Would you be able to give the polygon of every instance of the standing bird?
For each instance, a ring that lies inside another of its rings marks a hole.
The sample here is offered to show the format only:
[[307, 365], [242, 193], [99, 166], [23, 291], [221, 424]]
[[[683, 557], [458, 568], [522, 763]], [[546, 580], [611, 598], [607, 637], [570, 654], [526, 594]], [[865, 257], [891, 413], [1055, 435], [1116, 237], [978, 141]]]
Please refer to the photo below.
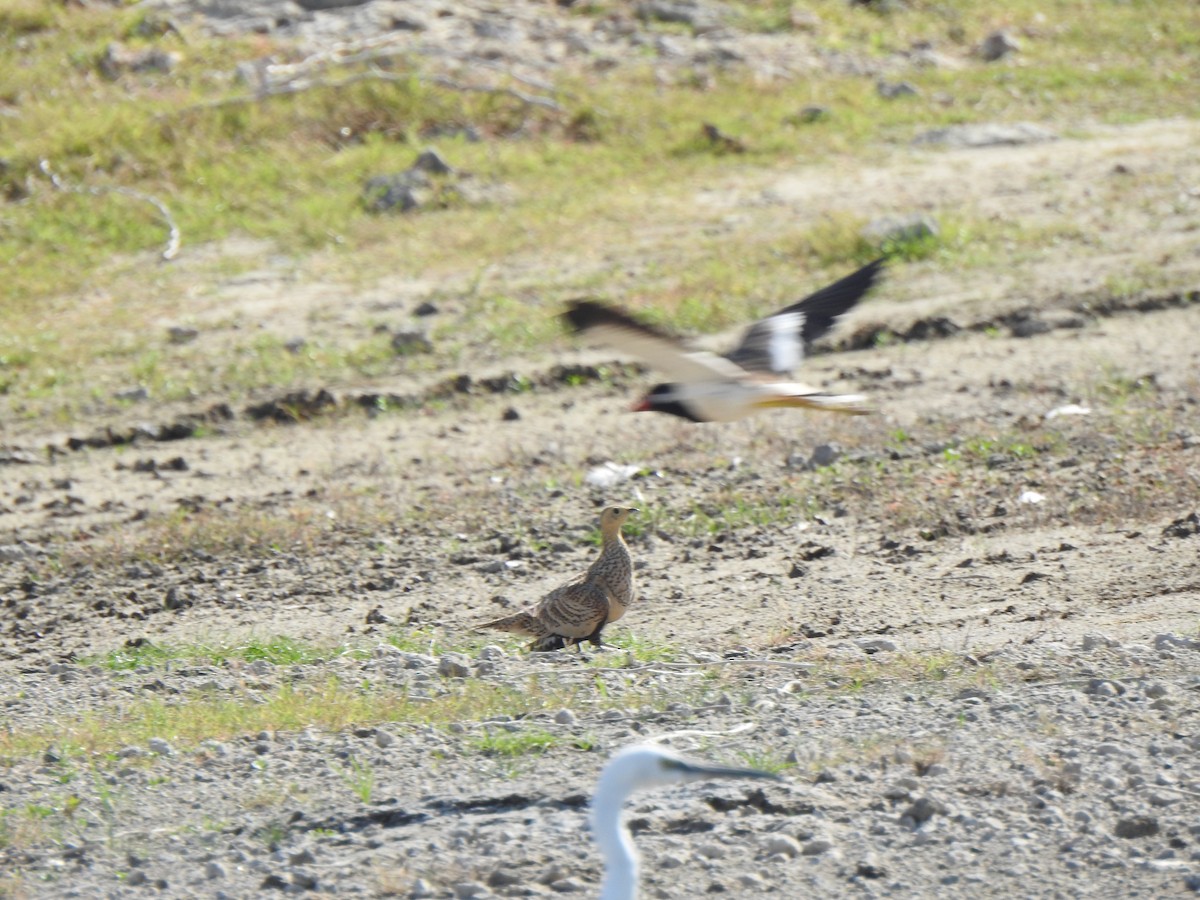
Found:
[[592, 334], [602, 343], [630, 351], [676, 381], [657, 385], [634, 407], [634, 411], [659, 411], [697, 422], [727, 422], [741, 419], [764, 407], [807, 407], [854, 414], [870, 413], [864, 396], [856, 394], [834, 395], [792, 380], [790, 375], [803, 358], [805, 346], [822, 335], [872, 287], [885, 262], [881, 258], [838, 281], [750, 326], [736, 349], [724, 356], [686, 349], [678, 340], [642, 323], [620, 310], [588, 299], [574, 300], [562, 316], [576, 332]]
[[547, 594], [537, 605], [528, 610], [478, 626], [477, 630], [486, 628], [528, 635], [536, 639], [529, 645], [532, 651], [560, 650], [569, 644], [579, 645], [588, 640], [598, 648], [602, 646], [601, 633], [604, 626], [621, 618], [635, 597], [632, 561], [620, 529], [635, 508], [609, 507], [600, 516], [602, 547], [600, 555], [585, 572]]
[[622, 806], [631, 793], [636, 789], [722, 778], [750, 778], [779, 780], [776, 775], [761, 770], [712, 766], [689, 762], [662, 748], [648, 744], [639, 744], [624, 748], [612, 757], [600, 774], [592, 804], [591, 822], [594, 837], [605, 859], [605, 868], [600, 900], [636, 900], [638, 893], [638, 856], [631, 837], [622, 824]]

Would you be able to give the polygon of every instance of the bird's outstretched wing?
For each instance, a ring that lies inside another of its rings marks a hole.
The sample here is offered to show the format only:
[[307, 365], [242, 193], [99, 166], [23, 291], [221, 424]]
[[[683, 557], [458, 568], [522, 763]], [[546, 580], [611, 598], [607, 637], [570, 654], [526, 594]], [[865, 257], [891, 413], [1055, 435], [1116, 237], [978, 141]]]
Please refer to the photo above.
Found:
[[563, 317], [576, 332], [583, 333], [603, 344], [631, 353], [674, 380], [685, 382], [721, 381], [736, 378], [742, 374], [737, 366], [721, 356], [705, 351], [688, 351], [674, 338], [638, 321], [623, 311], [592, 300], [581, 299], [571, 301]]
[[838, 317], [846, 313], [873, 285], [886, 260], [878, 259], [803, 299], [757, 322], [747, 330], [738, 346], [726, 358], [747, 370], [780, 375], [790, 374], [802, 361], [805, 346], [828, 331]]

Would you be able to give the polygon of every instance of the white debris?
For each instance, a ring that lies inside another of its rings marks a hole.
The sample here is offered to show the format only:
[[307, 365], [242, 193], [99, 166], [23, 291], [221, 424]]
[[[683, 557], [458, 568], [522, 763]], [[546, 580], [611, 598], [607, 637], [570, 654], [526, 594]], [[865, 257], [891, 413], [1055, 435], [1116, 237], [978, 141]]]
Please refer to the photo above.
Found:
[[607, 489], [631, 478], [640, 471], [641, 467], [632, 465], [624, 465], [609, 461], [593, 468], [587, 473], [584, 480], [590, 486]]
[[1022, 504], [1037, 504], [1042, 502], [1046, 499], [1045, 495], [1033, 490], [1026, 490], [1019, 495], [1018, 502]]
[[1092, 412], [1091, 408], [1077, 404], [1067, 404], [1052, 409], [1046, 413], [1044, 417], [1047, 421], [1061, 416], [1090, 415]]

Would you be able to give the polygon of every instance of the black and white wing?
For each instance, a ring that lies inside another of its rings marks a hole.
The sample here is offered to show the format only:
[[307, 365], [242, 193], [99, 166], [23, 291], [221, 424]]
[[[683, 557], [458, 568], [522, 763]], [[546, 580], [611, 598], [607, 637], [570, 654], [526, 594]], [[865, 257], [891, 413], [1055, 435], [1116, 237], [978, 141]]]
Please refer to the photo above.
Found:
[[826, 333], [840, 316], [848, 312], [873, 285], [883, 267], [884, 259], [878, 259], [834, 283], [752, 325], [746, 332], [740, 344], [726, 358], [747, 370], [782, 375], [790, 374], [802, 361], [806, 345]]
[[563, 317], [574, 330], [610, 347], [633, 354], [674, 381], [685, 382], [724, 381], [737, 378], [745, 373], [724, 357], [705, 351], [690, 351], [683, 347], [676, 339], [640, 322], [621, 310], [590, 300], [583, 299], [571, 301]]

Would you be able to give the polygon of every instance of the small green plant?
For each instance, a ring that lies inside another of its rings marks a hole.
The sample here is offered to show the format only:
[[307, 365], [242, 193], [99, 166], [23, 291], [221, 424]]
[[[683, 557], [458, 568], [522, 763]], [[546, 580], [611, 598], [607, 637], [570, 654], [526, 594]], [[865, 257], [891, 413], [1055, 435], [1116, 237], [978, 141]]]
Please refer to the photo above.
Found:
[[487, 755], [511, 758], [534, 753], [541, 753], [559, 744], [560, 738], [543, 730], [536, 729], [528, 731], [520, 731], [510, 732], [501, 730], [485, 732], [482, 736], [474, 738], [469, 742], [470, 748]]
[[264, 843], [272, 850], [277, 849], [288, 837], [290, 830], [288, 826], [278, 821], [273, 820], [254, 831], [253, 836]]
[[351, 755], [348, 768], [334, 763], [330, 763], [331, 768], [351, 789], [361, 802], [365, 804], [370, 802], [375, 782], [375, 770], [368, 762]]
[[[678, 650], [675, 646], [638, 635], [632, 632], [626, 632], [617, 635], [607, 642], [610, 647], [623, 651], [638, 663], [669, 662], [675, 661], [679, 655]], [[599, 654], [591, 660], [593, 665], [611, 666], [612, 661]]]
[[796, 764], [787, 760], [778, 754], [753, 750], [741, 750], [735, 753], [741, 764], [747, 767], [776, 774], [790, 768], [794, 768]]

